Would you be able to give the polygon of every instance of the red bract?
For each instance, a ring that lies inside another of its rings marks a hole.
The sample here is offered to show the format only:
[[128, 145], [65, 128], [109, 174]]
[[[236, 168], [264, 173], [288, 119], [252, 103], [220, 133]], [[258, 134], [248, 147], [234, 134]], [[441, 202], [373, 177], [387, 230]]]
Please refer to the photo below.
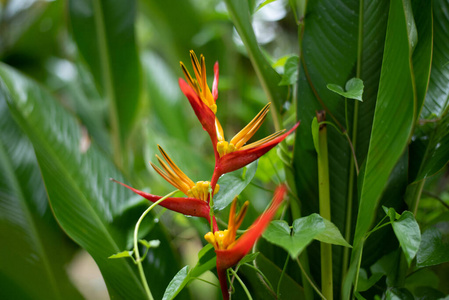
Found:
[[217, 138], [215, 126], [215, 120], [216, 118], [214, 113], [200, 98], [195, 92], [190, 85], [186, 83], [183, 79], [179, 78], [178, 82], [181, 89], [189, 101], [197, 117], [204, 129], [209, 135], [213, 144], [215, 148], [217, 142]]
[[283, 185], [276, 189], [274, 197], [270, 206], [252, 225], [241, 237], [235, 240], [235, 234], [243, 218], [246, 211], [247, 203], [243, 206], [242, 211], [238, 214], [235, 213], [235, 200], [231, 207], [231, 211], [229, 217], [228, 230], [211, 232], [205, 235], [205, 239], [214, 246], [217, 257], [216, 266], [224, 300], [229, 299], [226, 271], [227, 269], [236, 265], [251, 249], [256, 241], [262, 234], [275, 214], [282, 202], [286, 192], [286, 187]]
[[[168, 209], [185, 215], [205, 218], [209, 224], [210, 222], [210, 207], [208, 203], [202, 200], [194, 198], [188, 197], [169, 197], [162, 201], [159, 205]], [[110, 179], [115, 182], [120, 184], [128, 189], [154, 203], [163, 197], [147, 193], [134, 188], [127, 185], [114, 179]], [[213, 222], [214, 230], [218, 230], [216, 222], [214, 217]]]
[[272, 136], [277, 134], [277, 137], [270, 139], [270, 136], [266, 138], [251, 144], [247, 145], [236, 151], [228, 153], [220, 157], [216, 161], [214, 172], [211, 181], [211, 185], [213, 189], [220, 176], [226, 173], [234, 171], [243, 167], [256, 160], [262, 156], [282, 141], [289, 135], [299, 126], [300, 122], [298, 122], [288, 131], [280, 135], [275, 132]]

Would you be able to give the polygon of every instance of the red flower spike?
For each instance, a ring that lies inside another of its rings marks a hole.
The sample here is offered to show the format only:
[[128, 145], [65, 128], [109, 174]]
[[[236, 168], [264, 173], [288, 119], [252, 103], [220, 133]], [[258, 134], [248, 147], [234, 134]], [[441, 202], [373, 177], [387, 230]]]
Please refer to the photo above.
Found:
[[[295, 130], [299, 126], [300, 122], [298, 122], [288, 131], [274, 138], [270, 139], [270, 136], [266, 138], [251, 144], [243, 146], [241, 149], [224, 155], [216, 160], [215, 168], [213, 176], [211, 180], [211, 187], [214, 188], [220, 176], [226, 173], [231, 172], [243, 167], [256, 160], [262, 156], [282, 141]], [[277, 133], [273, 134], [276, 135]]]
[[[168, 209], [185, 215], [205, 218], [209, 224], [210, 222], [210, 207], [207, 202], [199, 199], [188, 197], [169, 197], [162, 201], [159, 205]], [[164, 197], [147, 193], [136, 189], [114, 179], [110, 179], [113, 181], [129, 189], [135, 193], [150, 201], [154, 203]], [[213, 221], [213, 227], [214, 231], [219, 230], [214, 216]]]
[[[206, 240], [213, 244], [217, 257], [216, 266], [222, 292], [223, 299], [228, 300], [229, 298], [226, 271], [229, 268], [234, 266], [250, 251], [254, 244], [269, 224], [283, 200], [287, 190], [285, 185], [282, 185], [276, 189], [273, 200], [270, 206], [251, 226], [242, 236], [235, 241], [228, 241], [228, 237], [234, 233], [238, 228], [243, 217], [241, 212], [235, 216], [235, 208], [231, 207], [232, 216], [230, 213], [229, 224], [232, 224], [232, 229], [230, 226], [228, 230], [211, 233], [211, 232], [205, 235]], [[245, 204], [242, 210], [246, 210]]]
[[215, 114], [200, 98], [187, 82], [180, 78], [178, 81], [181, 89], [189, 101], [198, 119], [202, 125], [204, 130], [207, 131], [214, 146], [217, 142], [217, 140], [215, 125]]
[[215, 101], [217, 100], [218, 96], [218, 91], [219, 73], [219, 66], [218, 61], [217, 61], [214, 66], [214, 79], [212, 89], [212, 95]]

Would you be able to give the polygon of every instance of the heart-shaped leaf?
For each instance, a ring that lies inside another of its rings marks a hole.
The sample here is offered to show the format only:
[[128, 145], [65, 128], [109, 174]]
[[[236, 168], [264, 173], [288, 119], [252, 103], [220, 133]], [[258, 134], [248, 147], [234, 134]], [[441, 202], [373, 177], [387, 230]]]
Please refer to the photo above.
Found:
[[345, 89], [344, 89], [340, 86], [336, 84], [328, 84], [327, 87], [330, 90], [344, 97], [349, 99], [353, 99], [361, 101], [363, 101], [362, 97], [363, 93], [364, 85], [362, 80], [358, 78], [352, 78], [346, 82]]
[[418, 223], [416, 221], [413, 214], [408, 211], [406, 211], [401, 214], [400, 218], [392, 223], [392, 226], [396, 236], [398, 239], [408, 262], [409, 266], [411, 262], [414, 257], [415, 257], [420, 245], [421, 239], [421, 235]]

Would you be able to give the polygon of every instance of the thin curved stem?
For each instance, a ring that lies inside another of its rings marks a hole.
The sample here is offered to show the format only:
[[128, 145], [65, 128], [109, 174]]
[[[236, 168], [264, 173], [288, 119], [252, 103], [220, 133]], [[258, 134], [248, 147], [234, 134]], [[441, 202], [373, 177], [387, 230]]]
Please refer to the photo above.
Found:
[[281, 274], [278, 282], [276, 294], [278, 299], [280, 298], [280, 286], [284, 275], [287, 267], [290, 255], [288, 254], [287, 253], [287, 257], [283, 267], [282, 272]]
[[297, 256], [296, 260], [301, 270], [305, 277], [312, 287], [316, 292], [322, 299], [326, 299], [322, 293], [321, 293], [317, 287], [310, 278], [305, 271], [298, 257]]
[[145, 216], [157, 205], [166, 199], [174, 194], [180, 190], [175, 190], [160, 199], [152, 204], [149, 208], [148, 207], [140, 217], [136, 224], [134, 232], [134, 245], [135, 261], [137, 265], [143, 286], [148, 297], [148, 299], [152, 300], [154, 299], [152, 295], [146, 279], [142, 264], [142, 259], [139, 252], [138, 245], [138, 231], [141, 223]]
[[231, 271], [234, 277], [238, 280], [245, 292], [249, 300], [250, 300], [254, 299], [252, 298], [250, 293], [246, 286], [237, 274], [232, 268], [228, 269]]

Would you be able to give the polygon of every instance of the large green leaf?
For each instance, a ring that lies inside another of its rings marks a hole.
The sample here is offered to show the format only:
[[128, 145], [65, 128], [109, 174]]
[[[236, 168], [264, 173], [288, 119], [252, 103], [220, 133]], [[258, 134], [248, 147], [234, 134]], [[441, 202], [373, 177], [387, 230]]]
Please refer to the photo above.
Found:
[[136, 9], [136, 1], [86, 0], [74, 0], [69, 2], [69, 14], [73, 35], [81, 55], [86, 62], [101, 92], [109, 100], [110, 124], [114, 135], [118, 135], [120, 142], [125, 141], [130, 132], [138, 110], [141, 85], [140, 76], [140, 69], [135, 40], [134, 28]]
[[[355, 250], [351, 259], [353, 263], [359, 259], [354, 253], [361, 253], [356, 249], [363, 247], [364, 236], [371, 226], [379, 200], [387, 182], [388, 177], [404, 150], [409, 140], [416, 111], [416, 96], [414, 92], [414, 84], [411, 64], [412, 42], [409, 38], [409, 25], [414, 22], [410, 17], [411, 4], [406, 1], [391, 1], [390, 7], [382, 68], [373, 124], [365, 170], [362, 179], [361, 192], [354, 241]], [[355, 274], [351, 273], [347, 278], [343, 293], [346, 300], [349, 296], [350, 282]]]
[[42, 180], [32, 146], [11, 118], [4, 97], [0, 96], [0, 239], [3, 245], [0, 249], [0, 275], [2, 286], [0, 293], [0, 298], [5, 299], [82, 299], [81, 295], [74, 289], [69, 280], [64, 267], [71, 253], [67, 237], [59, 229], [50, 212]]
[[[132, 197], [131, 192], [109, 181], [109, 177], [124, 180], [120, 173], [106, 156], [98, 150], [93, 143], [88, 149], [79, 146], [85, 139], [75, 118], [62, 108], [44, 89], [8, 67], [1, 65], [0, 73], [2, 79], [1, 91], [8, 104], [14, 118], [32, 142], [41, 171], [53, 211], [60, 225], [72, 239], [89, 252], [101, 270], [111, 298], [128, 299], [142, 299], [146, 297], [135, 267], [123, 259], [115, 260], [108, 260], [109, 256], [126, 249], [129, 234], [139, 215], [133, 214], [134, 218], [128, 219], [122, 215], [123, 203]], [[151, 285], [157, 295], [161, 295], [170, 278], [164, 275], [168, 268], [176, 269], [169, 245], [163, 234], [157, 232], [155, 238], [161, 240], [161, 246], [155, 250], [155, 257], [145, 262], [151, 264], [148, 270], [152, 278]], [[160, 262], [159, 257], [163, 258], [166, 264], [156, 267]]]
[[[383, 44], [386, 24], [385, 8], [387, 1], [373, 1], [365, 2], [362, 17], [358, 14], [360, 1], [308, 1], [302, 45], [300, 72], [298, 83], [297, 108], [297, 118], [301, 121], [301, 125], [297, 130], [293, 164], [295, 169], [296, 185], [303, 215], [318, 212], [318, 189], [316, 152], [313, 145], [311, 125], [316, 111], [325, 109], [327, 113], [327, 120], [345, 127], [345, 103], [344, 98], [327, 89], [327, 84], [332, 83], [343, 87], [348, 80], [356, 76], [357, 56], [358, 45], [357, 40], [357, 26], [360, 16], [363, 27], [363, 39], [360, 46], [362, 51], [360, 76], [364, 84], [363, 103], [358, 103], [358, 124], [356, 128], [357, 141], [354, 145], [360, 166], [365, 160], [375, 105], [383, 48], [378, 46]], [[355, 169], [352, 177], [349, 169], [351, 154], [351, 150], [347, 140], [338, 132], [329, 126], [328, 139], [331, 205], [331, 220], [342, 233], [348, 225], [348, 233], [352, 231], [351, 213], [347, 215], [348, 200], [352, 197], [354, 202], [357, 196]], [[334, 248], [333, 255], [334, 286], [338, 289], [342, 274], [343, 248]], [[320, 269], [318, 245], [311, 245], [309, 253], [312, 275], [318, 278]], [[349, 128], [344, 128], [351, 134], [355, 127], [353, 120], [355, 101], [348, 101], [348, 118]], [[344, 235], [348, 239], [352, 237]]]
[[448, 13], [449, 7], [449, 3], [444, 0], [435, 0], [433, 3], [433, 29], [434, 33], [433, 38], [433, 51], [431, 73], [428, 89], [428, 93], [426, 94], [424, 106], [421, 115], [422, 118], [428, 118], [434, 116], [442, 116], [447, 109], [449, 102], [449, 66], [447, 63], [449, 60], [449, 37], [447, 33], [449, 26], [449, 17]]

